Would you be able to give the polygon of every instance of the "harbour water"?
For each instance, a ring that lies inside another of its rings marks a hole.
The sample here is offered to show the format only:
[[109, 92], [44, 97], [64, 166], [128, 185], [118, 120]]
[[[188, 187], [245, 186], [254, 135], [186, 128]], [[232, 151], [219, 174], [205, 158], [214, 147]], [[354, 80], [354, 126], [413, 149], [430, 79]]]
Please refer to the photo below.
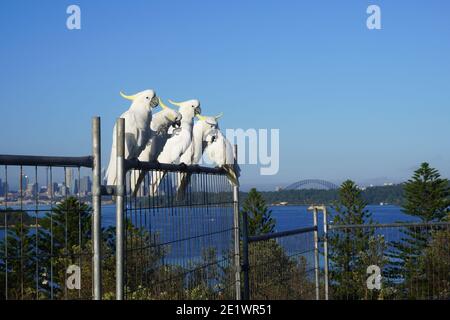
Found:
[[[309, 227], [313, 225], [313, 216], [311, 212], [307, 210], [308, 206], [274, 206], [268, 208], [271, 210], [273, 219], [276, 221], [275, 231], [284, 231], [298, 228]], [[372, 219], [377, 223], [409, 222], [414, 222], [420, 220], [416, 217], [412, 216], [403, 213], [400, 207], [391, 205], [370, 205], [365, 208], [372, 214]], [[115, 225], [115, 206], [102, 206], [102, 226], [111, 226]], [[332, 219], [334, 212], [330, 207], [329, 210], [329, 223]], [[321, 226], [323, 222], [322, 214], [319, 215], [319, 226]]]
[[[192, 214], [188, 218], [182, 210], [167, 212], [162, 210], [150, 215], [150, 220], [146, 225], [150, 227], [153, 234], [157, 234], [160, 243], [170, 243], [165, 262], [174, 263], [182, 263], [187, 260], [200, 258], [205, 247], [213, 245], [218, 253], [229, 251], [232, 247], [232, 213], [228, 210], [224, 215], [213, 211], [209, 213]], [[269, 208], [275, 221], [275, 231], [284, 231], [293, 229], [313, 226], [313, 214], [307, 210], [308, 206], [274, 206]], [[409, 222], [417, 221], [417, 218], [401, 213], [401, 207], [386, 205], [384, 206], [368, 206], [367, 210], [372, 213], [372, 218], [376, 223]], [[102, 206], [102, 227], [115, 226], [116, 214], [114, 205]], [[290, 251], [294, 250], [301, 244], [283, 239], [283, 246], [288, 246], [284, 249]], [[319, 233], [323, 228], [323, 216], [319, 213]], [[42, 206], [38, 215], [41, 218], [45, 213], [46, 208]], [[330, 207], [329, 212], [329, 223], [332, 219], [334, 212]], [[27, 208], [29, 215], [33, 216], [33, 208]], [[4, 229], [0, 227], [0, 237], [4, 237]], [[213, 230], [213, 235], [206, 237], [200, 236], [207, 234]], [[191, 239], [187, 241], [176, 241], [180, 239]], [[312, 260], [312, 255], [306, 260]], [[231, 230], [224, 232], [220, 230]]]

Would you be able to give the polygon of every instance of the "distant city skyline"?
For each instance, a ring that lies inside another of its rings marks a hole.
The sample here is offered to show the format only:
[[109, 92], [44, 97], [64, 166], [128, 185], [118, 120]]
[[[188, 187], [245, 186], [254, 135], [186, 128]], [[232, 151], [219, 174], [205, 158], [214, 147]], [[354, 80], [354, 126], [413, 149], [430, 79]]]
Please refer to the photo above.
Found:
[[[241, 183], [244, 189], [254, 186], [273, 189], [304, 179], [317, 178], [337, 183], [349, 178], [361, 184], [405, 181], [422, 162], [428, 162], [446, 177], [450, 177], [450, 58], [450, 2], [435, 0], [423, 2], [350, 0], [343, 2], [286, 0], [281, 2], [257, 0], [242, 1], [234, 0], [217, 2], [168, 0], [164, 1], [76, 1], [81, 10], [81, 30], [68, 30], [66, 25], [68, 1], [42, 1], [31, 10], [29, 0], [5, 0], [0, 3], [0, 34], [4, 44], [0, 53], [0, 94], [2, 122], [0, 129], [0, 153], [74, 156], [91, 154], [91, 116], [100, 115], [102, 120], [102, 166], [106, 167], [109, 160], [114, 121], [130, 104], [118, 95], [121, 90], [130, 94], [152, 87], [164, 101], [199, 98], [204, 115], [225, 114], [220, 120], [221, 129], [280, 129], [280, 171], [274, 176], [261, 176], [259, 165], [243, 165]], [[366, 26], [367, 8], [371, 3], [381, 7], [382, 30], [369, 30]]]

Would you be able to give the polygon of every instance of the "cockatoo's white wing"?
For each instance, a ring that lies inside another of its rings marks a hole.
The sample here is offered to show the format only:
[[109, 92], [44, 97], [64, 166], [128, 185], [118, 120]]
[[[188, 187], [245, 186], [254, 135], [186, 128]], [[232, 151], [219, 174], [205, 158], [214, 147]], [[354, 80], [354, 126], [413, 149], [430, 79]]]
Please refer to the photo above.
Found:
[[238, 179], [239, 173], [235, 171], [234, 160], [234, 155], [233, 148], [231, 144], [223, 135], [219, 130], [216, 140], [209, 145], [206, 150], [209, 159], [214, 162], [216, 166], [221, 167], [225, 170], [230, 181], [234, 185], [239, 185]]
[[[117, 129], [115, 124], [113, 128], [112, 141], [112, 145], [111, 149], [110, 160], [106, 173], [107, 181], [107, 185], [114, 185], [116, 182], [116, 133]], [[127, 126], [128, 124], [128, 129], [130, 133], [132, 133], [133, 127], [133, 117], [130, 117], [129, 111], [125, 111], [120, 117], [125, 119], [126, 126], [125, 130], [127, 133]], [[125, 134], [125, 157], [127, 160], [130, 148], [133, 149], [133, 144], [134, 142], [132, 138], [132, 134]], [[133, 131], [136, 133], [138, 130]], [[127, 140], [128, 137], [128, 142]]]

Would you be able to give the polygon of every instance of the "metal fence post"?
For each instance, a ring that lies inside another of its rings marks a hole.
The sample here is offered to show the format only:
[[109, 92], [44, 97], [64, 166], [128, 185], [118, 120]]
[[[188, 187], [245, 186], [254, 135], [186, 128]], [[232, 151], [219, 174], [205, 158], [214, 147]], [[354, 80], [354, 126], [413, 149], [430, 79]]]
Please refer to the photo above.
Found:
[[[240, 255], [240, 227], [239, 204], [239, 187], [235, 185], [233, 188], [233, 193], [234, 227], [234, 243], [235, 265], [235, 288], [236, 300], [241, 300], [241, 283], [240, 274], [241, 270]], [[237, 164], [237, 145], [234, 145], [234, 160], [236, 166]]]
[[314, 254], [315, 274], [315, 284], [316, 300], [320, 300], [319, 289], [319, 258], [318, 237], [318, 221], [317, 217], [318, 211], [316, 206], [314, 206], [313, 211], [313, 220], [315, 229], [314, 232]]
[[124, 215], [125, 179], [125, 168], [124, 164], [125, 150], [125, 119], [119, 118], [116, 123], [116, 167], [117, 165], [116, 172], [116, 300], [122, 300], [124, 296], [124, 286], [123, 277], [124, 271], [123, 269], [124, 259]]
[[93, 296], [95, 300], [101, 300], [102, 296], [101, 279], [101, 204], [101, 142], [100, 117], [93, 117], [92, 122], [92, 152], [93, 156], [92, 181], [92, 196], [93, 218], [92, 226], [93, 238]]
[[243, 259], [242, 266], [244, 281], [243, 296], [243, 300], [249, 300], [250, 298], [249, 281], [249, 267], [248, 238], [248, 219], [247, 212], [243, 212], [242, 217], [242, 225], [243, 223], [242, 230], [242, 235]]
[[324, 242], [324, 278], [325, 296], [325, 300], [329, 300], [329, 272], [328, 267], [329, 269], [328, 260], [328, 232], [327, 211], [327, 207], [323, 205], [323, 214]]

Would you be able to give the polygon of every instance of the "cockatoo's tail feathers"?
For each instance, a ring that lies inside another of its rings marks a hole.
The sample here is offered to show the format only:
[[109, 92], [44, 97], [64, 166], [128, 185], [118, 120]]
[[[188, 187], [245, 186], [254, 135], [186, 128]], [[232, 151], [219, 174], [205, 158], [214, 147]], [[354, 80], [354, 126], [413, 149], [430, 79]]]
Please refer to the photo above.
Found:
[[235, 186], [239, 186], [239, 182], [235, 170], [234, 172], [234, 167], [235, 166], [226, 164], [221, 167], [226, 171], [226, 174], [231, 184]]
[[136, 96], [134, 94], [133, 96], [125, 95], [121, 90], [120, 94], [122, 97], [128, 100], [134, 101], [132, 100], [134, 100]]
[[145, 171], [141, 171], [140, 170], [139, 175], [136, 181], [136, 184], [131, 186], [132, 190], [132, 196], [135, 197], [136, 197], [138, 191], [140, 187], [142, 182], [143, 182], [146, 175], [146, 173]]

